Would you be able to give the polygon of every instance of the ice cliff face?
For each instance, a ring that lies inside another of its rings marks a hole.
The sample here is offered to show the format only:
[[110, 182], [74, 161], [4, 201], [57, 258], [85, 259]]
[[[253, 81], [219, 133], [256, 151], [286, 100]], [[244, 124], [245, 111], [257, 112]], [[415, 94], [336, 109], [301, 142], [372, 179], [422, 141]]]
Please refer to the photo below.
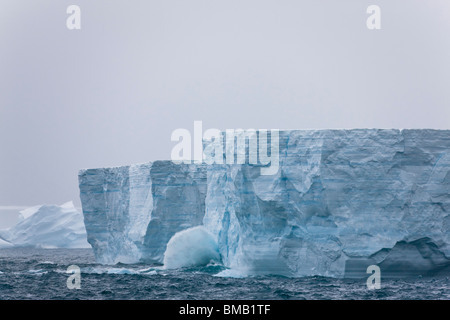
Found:
[[86, 170], [80, 172], [80, 188], [88, 239], [94, 249], [98, 260], [105, 263], [149, 261], [162, 263], [167, 243], [176, 232], [201, 224], [216, 239], [223, 264], [241, 274], [279, 274], [291, 276], [323, 275], [340, 277], [365, 276], [367, 265], [378, 264], [384, 276], [402, 276], [450, 271], [450, 131], [430, 130], [295, 130], [279, 132], [280, 167], [276, 175], [261, 175], [259, 166], [252, 165], [177, 165], [168, 161], [118, 168]]
[[86, 233], [83, 221], [83, 216], [74, 206], [72, 202], [68, 202], [60, 206], [56, 205], [43, 205], [33, 207], [20, 211], [19, 222], [11, 228], [4, 230], [0, 230], [0, 248], [11, 247], [59, 248], [88, 248], [89, 245], [86, 239]]
[[140, 261], [159, 263], [163, 261], [166, 246], [171, 237], [179, 231], [202, 224], [205, 208], [206, 184], [206, 168], [202, 166], [192, 165], [175, 164], [170, 161], [156, 161], [158, 162], [114, 168], [82, 170], [79, 175], [80, 193], [88, 238], [88, 242], [92, 245], [96, 257], [99, 262], [107, 264], [124, 263], [132, 263]]

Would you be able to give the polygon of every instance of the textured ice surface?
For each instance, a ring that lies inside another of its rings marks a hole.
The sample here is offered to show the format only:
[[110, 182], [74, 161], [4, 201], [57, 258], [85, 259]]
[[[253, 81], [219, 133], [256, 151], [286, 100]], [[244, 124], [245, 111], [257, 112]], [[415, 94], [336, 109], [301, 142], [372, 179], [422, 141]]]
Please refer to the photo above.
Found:
[[165, 161], [125, 167], [84, 170], [80, 172], [80, 189], [88, 238], [100, 262], [107, 263], [148, 261], [162, 263], [167, 243], [176, 232], [202, 224], [216, 239], [223, 264], [232, 269], [234, 274], [279, 274], [291, 276], [363, 276], [369, 264], [379, 264], [384, 275], [401, 276], [449, 271], [450, 261], [450, 130], [389, 130], [361, 129], [357, 130], [306, 130], [280, 131], [280, 168], [276, 175], [262, 176], [257, 165], [178, 165]]
[[9, 247], [13, 246], [18, 247], [55, 248], [89, 248], [88, 242], [87, 244], [85, 227], [83, 221], [83, 215], [77, 211], [72, 202], [68, 202], [60, 206], [54, 205], [45, 205], [32, 207], [21, 211], [18, 223], [9, 229], [0, 231], [0, 237], [7, 241], [5, 244], [0, 238], [0, 247]]

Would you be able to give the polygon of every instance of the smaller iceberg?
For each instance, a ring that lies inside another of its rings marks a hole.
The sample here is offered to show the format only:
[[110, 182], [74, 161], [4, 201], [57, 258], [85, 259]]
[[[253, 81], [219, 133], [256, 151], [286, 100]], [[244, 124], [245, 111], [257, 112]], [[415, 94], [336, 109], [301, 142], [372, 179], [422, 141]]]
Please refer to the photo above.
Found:
[[83, 216], [74, 206], [72, 200], [60, 206], [56, 205], [42, 205], [33, 207], [20, 211], [19, 222], [11, 228], [0, 231], [0, 248], [13, 247], [55, 248], [90, 248], [87, 239]]
[[175, 269], [185, 267], [202, 266], [206, 265], [212, 261], [219, 262], [220, 258], [219, 249], [217, 243], [212, 235], [202, 226], [198, 226], [178, 232], [169, 240], [164, 256], [164, 269]]

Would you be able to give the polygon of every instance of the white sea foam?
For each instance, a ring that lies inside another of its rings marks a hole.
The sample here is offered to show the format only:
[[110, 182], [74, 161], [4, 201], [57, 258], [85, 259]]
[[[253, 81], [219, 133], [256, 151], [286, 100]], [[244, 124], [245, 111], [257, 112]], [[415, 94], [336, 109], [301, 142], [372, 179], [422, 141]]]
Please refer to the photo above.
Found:
[[169, 240], [164, 256], [164, 269], [174, 269], [184, 267], [199, 266], [206, 265], [212, 261], [220, 261], [220, 255], [217, 243], [212, 235], [202, 226], [199, 226], [190, 228], [177, 233]]

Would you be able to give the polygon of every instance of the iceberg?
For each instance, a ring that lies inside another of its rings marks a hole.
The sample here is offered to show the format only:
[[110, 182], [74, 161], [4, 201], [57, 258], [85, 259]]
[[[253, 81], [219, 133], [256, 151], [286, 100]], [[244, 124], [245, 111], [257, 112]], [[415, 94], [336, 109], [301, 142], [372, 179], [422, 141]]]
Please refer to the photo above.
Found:
[[36, 206], [20, 211], [19, 222], [11, 228], [0, 231], [0, 247], [24, 247], [47, 248], [90, 248], [87, 238], [83, 220], [83, 216], [74, 206], [72, 200], [60, 206], [56, 205], [44, 205]]
[[261, 165], [241, 164], [176, 164], [170, 161], [159, 161], [122, 167], [81, 170], [79, 174], [80, 194], [88, 239], [99, 262], [109, 264], [147, 262], [164, 265], [166, 252], [172, 262], [177, 251], [169, 250], [168, 242], [181, 231], [200, 226], [210, 234], [224, 266], [232, 270], [223, 274], [244, 275], [273, 274], [297, 277], [304, 276], [367, 277], [366, 270], [369, 265], [378, 264], [384, 277], [398, 277], [418, 275], [450, 274], [450, 130], [436, 130], [354, 129], [350, 130], [288, 130], [279, 132], [279, 169], [274, 175], [261, 175]]

